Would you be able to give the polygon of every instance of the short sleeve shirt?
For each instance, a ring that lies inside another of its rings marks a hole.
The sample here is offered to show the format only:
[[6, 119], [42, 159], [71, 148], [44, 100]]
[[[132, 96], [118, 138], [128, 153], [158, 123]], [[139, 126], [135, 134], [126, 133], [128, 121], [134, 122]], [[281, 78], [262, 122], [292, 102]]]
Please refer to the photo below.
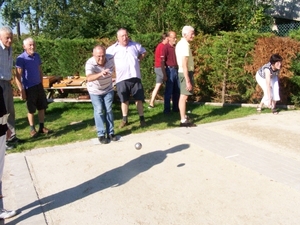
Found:
[[161, 41], [157, 46], [155, 50], [155, 66], [156, 68], [160, 68], [161, 66], [162, 48], [163, 50], [164, 45]]
[[116, 75], [116, 83], [133, 78], [137, 78], [141, 79], [140, 66], [138, 57], [142, 54], [146, 52], [146, 51], [142, 46], [141, 44], [131, 41], [130, 40], [127, 46], [122, 46], [118, 44], [118, 42], [107, 48], [106, 53], [110, 56], [108, 57], [113, 57], [115, 65]]
[[39, 84], [42, 82], [39, 68], [42, 63], [40, 57], [38, 53], [35, 53], [32, 55], [27, 54], [25, 50], [24, 52], [17, 57], [16, 62], [16, 67], [22, 69], [22, 83], [25, 89], [27, 89], [34, 86]]
[[168, 42], [163, 48], [162, 52], [162, 56], [164, 59], [166, 65], [169, 66], [177, 66], [176, 56], [175, 51], [175, 47], [170, 45]]
[[178, 72], [183, 72], [182, 62], [182, 58], [184, 57], [188, 57], [188, 71], [194, 71], [194, 60], [192, 54], [192, 52], [190, 48], [190, 44], [188, 42], [185, 38], [181, 38], [181, 39], [177, 44], [175, 49], [178, 66]]
[[85, 70], [86, 76], [102, 72], [103, 70], [108, 69], [110, 70], [110, 75], [107, 75], [104, 77], [101, 76], [99, 79], [93, 81], [87, 82], [87, 87], [88, 91], [90, 94], [99, 95], [103, 95], [113, 90], [112, 75], [114, 67], [114, 63], [113, 58], [109, 58], [106, 54], [106, 62], [104, 66], [103, 67], [97, 64], [97, 63], [94, 57], [92, 57], [88, 59], [85, 66]]

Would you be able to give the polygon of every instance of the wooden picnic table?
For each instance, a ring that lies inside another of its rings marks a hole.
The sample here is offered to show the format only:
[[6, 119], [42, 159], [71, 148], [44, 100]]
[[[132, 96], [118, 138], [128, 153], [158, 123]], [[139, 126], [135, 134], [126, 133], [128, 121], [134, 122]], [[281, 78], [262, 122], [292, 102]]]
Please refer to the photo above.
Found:
[[[75, 76], [71, 76], [66, 78], [62, 78], [57, 76], [46, 76], [48, 77], [44, 77], [43, 82], [44, 89], [46, 90], [47, 94], [46, 94], [48, 102], [90, 102], [90, 100], [86, 86], [86, 77]], [[76, 94], [79, 96], [77, 97], [73, 97], [69, 98], [68, 95], [71, 94]]]

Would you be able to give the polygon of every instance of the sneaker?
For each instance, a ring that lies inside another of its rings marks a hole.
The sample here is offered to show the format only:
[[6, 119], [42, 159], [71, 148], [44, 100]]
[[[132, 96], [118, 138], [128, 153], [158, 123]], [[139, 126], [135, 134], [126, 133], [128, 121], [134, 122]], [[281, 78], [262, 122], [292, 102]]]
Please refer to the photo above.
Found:
[[1, 209], [0, 212], [0, 219], [7, 219], [12, 217], [16, 215], [18, 213], [14, 210], [9, 210]]
[[33, 138], [35, 138], [38, 134], [36, 130], [35, 129], [30, 131], [30, 136]]
[[111, 133], [108, 137], [108, 139], [110, 139], [112, 141], [117, 141], [118, 139], [116, 135], [112, 134]]
[[108, 143], [108, 139], [106, 138], [104, 137], [106, 136], [102, 136], [98, 137], [99, 142], [102, 144], [107, 144]]
[[140, 121], [140, 126], [142, 127], [146, 127], [146, 123], [143, 119], [143, 121]]
[[186, 120], [186, 121], [182, 123], [181, 121], [180, 123], [180, 127], [196, 127], [197, 125], [188, 120]]
[[153, 109], [155, 107], [150, 105], [149, 104], [148, 109]]
[[128, 125], [128, 123], [129, 122], [125, 121], [122, 120], [120, 125], [119, 128], [122, 128]]
[[51, 130], [48, 129], [44, 127], [44, 128], [39, 130], [38, 132], [41, 133], [46, 134], [51, 133]]

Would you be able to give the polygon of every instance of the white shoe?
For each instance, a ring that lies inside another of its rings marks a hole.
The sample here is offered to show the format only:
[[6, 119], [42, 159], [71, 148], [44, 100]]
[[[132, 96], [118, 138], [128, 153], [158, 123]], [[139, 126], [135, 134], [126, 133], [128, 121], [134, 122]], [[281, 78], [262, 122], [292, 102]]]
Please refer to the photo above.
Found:
[[0, 219], [5, 219], [10, 218], [16, 215], [18, 213], [14, 210], [9, 210], [1, 209], [0, 212]]

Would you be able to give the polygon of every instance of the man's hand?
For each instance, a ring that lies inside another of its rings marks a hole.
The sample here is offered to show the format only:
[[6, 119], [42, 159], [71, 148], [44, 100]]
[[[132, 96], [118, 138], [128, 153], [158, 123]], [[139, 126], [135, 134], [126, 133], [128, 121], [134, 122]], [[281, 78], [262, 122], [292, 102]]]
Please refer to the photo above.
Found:
[[193, 87], [190, 81], [187, 81], [186, 84], [186, 90], [188, 91], [192, 91]]
[[23, 88], [20, 92], [20, 99], [25, 101], [27, 97], [24, 89]]
[[105, 76], [110, 74], [110, 70], [108, 69], [106, 69], [101, 72], [102, 75], [100, 76], [104, 77], [105, 77]]

